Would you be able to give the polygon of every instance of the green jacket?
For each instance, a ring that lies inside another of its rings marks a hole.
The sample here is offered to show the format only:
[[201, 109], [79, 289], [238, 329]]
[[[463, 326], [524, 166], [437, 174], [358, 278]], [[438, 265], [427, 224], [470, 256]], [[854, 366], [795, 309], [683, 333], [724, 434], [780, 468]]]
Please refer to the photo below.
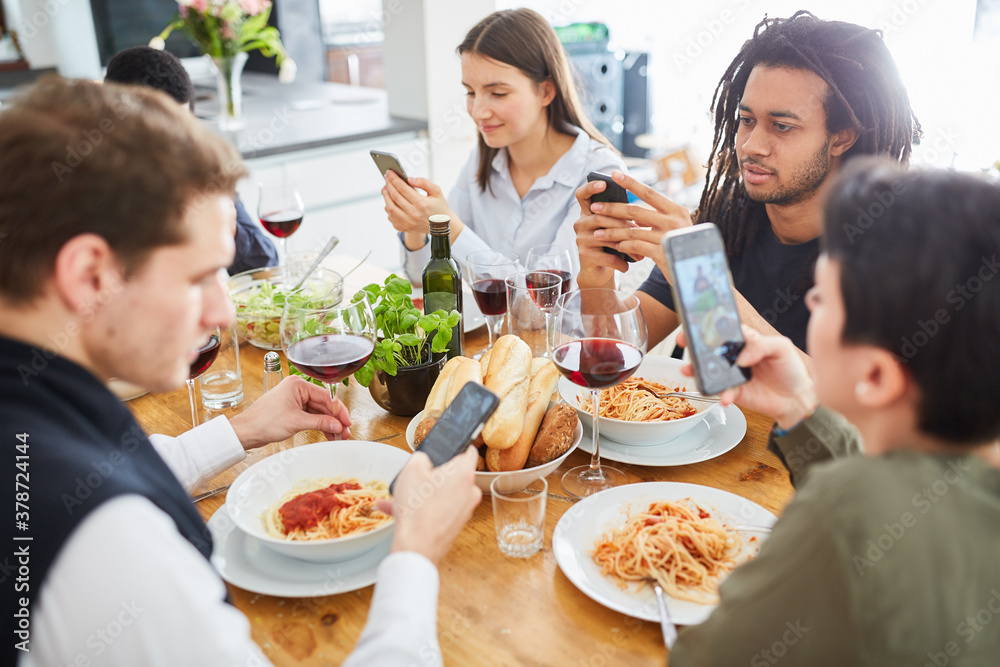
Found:
[[754, 560], [737, 568], [720, 587], [721, 604], [705, 622], [682, 631], [669, 659], [671, 667], [695, 665], [773, 665], [905, 667], [1000, 666], [1000, 471], [973, 457], [961, 455], [925, 455], [901, 450], [877, 457], [846, 456], [860, 450], [857, 433], [838, 416], [822, 409], [784, 437], [772, 436], [769, 444], [787, 464], [798, 490]]

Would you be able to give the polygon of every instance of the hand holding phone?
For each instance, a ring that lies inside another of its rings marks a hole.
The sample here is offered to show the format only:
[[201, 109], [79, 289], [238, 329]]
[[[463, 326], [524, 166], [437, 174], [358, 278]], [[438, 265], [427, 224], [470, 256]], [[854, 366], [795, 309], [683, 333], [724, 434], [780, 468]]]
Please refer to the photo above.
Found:
[[[499, 405], [499, 398], [480, 384], [469, 382], [459, 392], [427, 434], [416, 451], [426, 453], [436, 468], [467, 449], [482, 427]], [[391, 493], [395, 484], [395, 478], [389, 488]]]
[[695, 371], [695, 378], [699, 389], [703, 394], [712, 395], [746, 382], [751, 372], [736, 365], [736, 360], [745, 345], [730, 272], [721, 235], [714, 224], [704, 223], [667, 233], [661, 242], [671, 274], [670, 279], [676, 309], [680, 317]]
[[[628, 194], [625, 188], [615, 182], [610, 175], [595, 171], [588, 174], [588, 182], [599, 181], [603, 181], [606, 185], [605, 191], [594, 194], [591, 198], [591, 202], [618, 203], [629, 203]], [[615, 255], [630, 263], [636, 262], [637, 260], [626, 254], [616, 249], [605, 246], [603, 248], [604, 252]]]
[[375, 150], [371, 150], [370, 154], [375, 162], [384, 178], [388, 171], [393, 171], [408, 184], [408, 178], [398, 159], [394, 154]]

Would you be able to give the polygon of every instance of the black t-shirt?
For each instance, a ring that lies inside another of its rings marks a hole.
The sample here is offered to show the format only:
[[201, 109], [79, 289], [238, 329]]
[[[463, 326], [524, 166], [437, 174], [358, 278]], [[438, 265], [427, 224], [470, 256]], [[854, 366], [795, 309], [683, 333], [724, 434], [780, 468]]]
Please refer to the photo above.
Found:
[[[774, 234], [769, 224], [762, 224], [749, 247], [729, 263], [736, 288], [764, 319], [783, 335], [789, 337], [798, 348], [805, 350], [806, 330], [809, 314], [803, 298], [806, 290], [812, 283], [812, 277], [808, 272], [818, 246], [818, 239], [795, 245], [782, 244]], [[671, 310], [676, 311], [670, 286], [659, 267], [655, 267], [640, 289]]]

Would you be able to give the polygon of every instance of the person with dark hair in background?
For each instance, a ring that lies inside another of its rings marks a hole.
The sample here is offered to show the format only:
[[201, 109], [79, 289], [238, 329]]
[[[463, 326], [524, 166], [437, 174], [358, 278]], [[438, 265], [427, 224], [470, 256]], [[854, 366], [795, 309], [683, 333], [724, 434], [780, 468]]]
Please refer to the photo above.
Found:
[[[811, 312], [807, 335], [813, 375], [788, 338], [761, 335], [745, 326], [748, 342], [737, 363], [754, 371], [749, 383], [723, 393], [722, 399], [776, 418], [769, 445], [788, 465], [797, 491], [754, 559], [736, 568], [720, 587], [720, 604], [704, 623], [682, 630], [670, 657], [671, 667], [698, 665], [805, 666], [996, 665], [1000, 656], [1000, 378], [1000, 261], [1000, 187], [976, 177], [943, 170], [910, 171], [884, 160], [866, 159], [848, 166], [833, 185], [823, 211], [825, 224], [813, 286], [805, 298]], [[856, 233], [858, 211], [883, 210], [876, 225]]]
[[[49, 77], [16, 95], [0, 114], [0, 410], [3, 466], [24, 476], [7, 487], [8, 535], [0, 560], [6, 570], [0, 602], [5, 638], [0, 665], [27, 667], [58, 665], [265, 665], [268, 661], [251, 637], [248, 619], [227, 600], [225, 586], [211, 566], [212, 537], [188, 493], [246, 457], [246, 451], [314, 428], [331, 440], [350, 437], [349, 411], [325, 389], [289, 376], [231, 419], [222, 415], [175, 438], [146, 436], [129, 409], [103, 386], [111, 375], [160, 393], [182, 387], [199, 347], [215, 327], [228, 326], [234, 314], [219, 271], [231, 262], [234, 183], [246, 173], [237, 151], [163, 93], [146, 88]], [[391, 502], [380, 500], [377, 506], [396, 518], [390, 553], [379, 565], [369, 620], [345, 666], [441, 665], [436, 619], [439, 563], [481, 499], [474, 477], [476, 451], [472, 448], [436, 470], [424, 453], [416, 453], [402, 469]], [[52, 166], [64, 160], [68, 145], [87, 155], [57, 179]], [[95, 142], [95, 128], [110, 128]], [[21, 582], [11, 573], [23, 567]]]
[[601, 250], [607, 245], [637, 257], [651, 257], [658, 263], [638, 292], [648, 326], [650, 347], [674, 330], [679, 322], [667, 278], [669, 274], [660, 243], [664, 232], [699, 222], [714, 222], [722, 230], [733, 275], [741, 319], [759, 332], [786, 334], [802, 351], [808, 314], [802, 298], [812, 283], [812, 268], [817, 258], [821, 200], [830, 176], [856, 155], [880, 155], [907, 165], [913, 141], [921, 132], [895, 65], [878, 31], [845, 22], [821, 20], [802, 10], [787, 19], [763, 19], [732, 62], [718, 84], [712, 103], [716, 129], [700, 204], [694, 214], [650, 188], [620, 173], [612, 176], [653, 208], [629, 204], [590, 203], [591, 196], [605, 188], [603, 183], [589, 183], [576, 191], [584, 214], [575, 224], [582, 269], [577, 283], [582, 287], [608, 286], [617, 271], [628, 271], [628, 263]]
[[[478, 127], [478, 148], [469, 157], [446, 201], [439, 186], [424, 178], [409, 178], [409, 185], [390, 171], [383, 191], [388, 217], [402, 240], [405, 272], [417, 282], [430, 255], [427, 220], [431, 214], [447, 214], [451, 218], [450, 235], [452, 256], [461, 263], [472, 252], [489, 249], [513, 251], [524, 260], [532, 247], [556, 243], [575, 249], [573, 223], [581, 213], [573, 194], [590, 172], [625, 168], [622, 159], [590, 121], [580, 103], [567, 59], [552, 26], [537, 12], [526, 8], [494, 12], [474, 26], [457, 49], [462, 61], [462, 84], [467, 92], [467, 111]], [[573, 251], [574, 274], [578, 261]]]
[[[112, 57], [107, 66], [105, 81], [146, 86], [165, 92], [179, 103], [194, 110], [194, 87], [187, 72], [178, 58], [171, 53], [143, 46], [123, 50]], [[233, 262], [227, 269], [230, 275], [257, 268], [279, 264], [277, 252], [272, 242], [248, 214], [238, 195], [234, 201], [236, 208], [236, 223], [235, 234], [236, 252]]]

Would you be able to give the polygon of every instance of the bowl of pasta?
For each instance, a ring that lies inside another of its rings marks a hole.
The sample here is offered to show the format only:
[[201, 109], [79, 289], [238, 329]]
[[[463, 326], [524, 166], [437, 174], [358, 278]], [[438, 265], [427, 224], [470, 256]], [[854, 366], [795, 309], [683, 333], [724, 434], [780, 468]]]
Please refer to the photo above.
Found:
[[[660, 399], [637, 387], [641, 383], [659, 392], [678, 391], [696, 391], [692, 378], [682, 375], [681, 368], [686, 362], [668, 357], [646, 356], [632, 377], [616, 386], [601, 391], [599, 430], [601, 437], [625, 444], [636, 446], [663, 444], [677, 438], [691, 429], [703, 420], [712, 404], [676, 397]], [[589, 390], [575, 384], [564, 378], [560, 378], [558, 388], [561, 398], [576, 409], [583, 423], [592, 426], [591, 394]]]
[[388, 486], [411, 455], [397, 448], [380, 443], [350, 440], [346, 441], [313, 443], [280, 452], [261, 460], [240, 474], [227, 493], [226, 508], [236, 526], [268, 548], [283, 555], [311, 562], [338, 562], [358, 557], [392, 537], [394, 524], [391, 516], [380, 511], [375, 504], [378, 499], [389, 498]]

